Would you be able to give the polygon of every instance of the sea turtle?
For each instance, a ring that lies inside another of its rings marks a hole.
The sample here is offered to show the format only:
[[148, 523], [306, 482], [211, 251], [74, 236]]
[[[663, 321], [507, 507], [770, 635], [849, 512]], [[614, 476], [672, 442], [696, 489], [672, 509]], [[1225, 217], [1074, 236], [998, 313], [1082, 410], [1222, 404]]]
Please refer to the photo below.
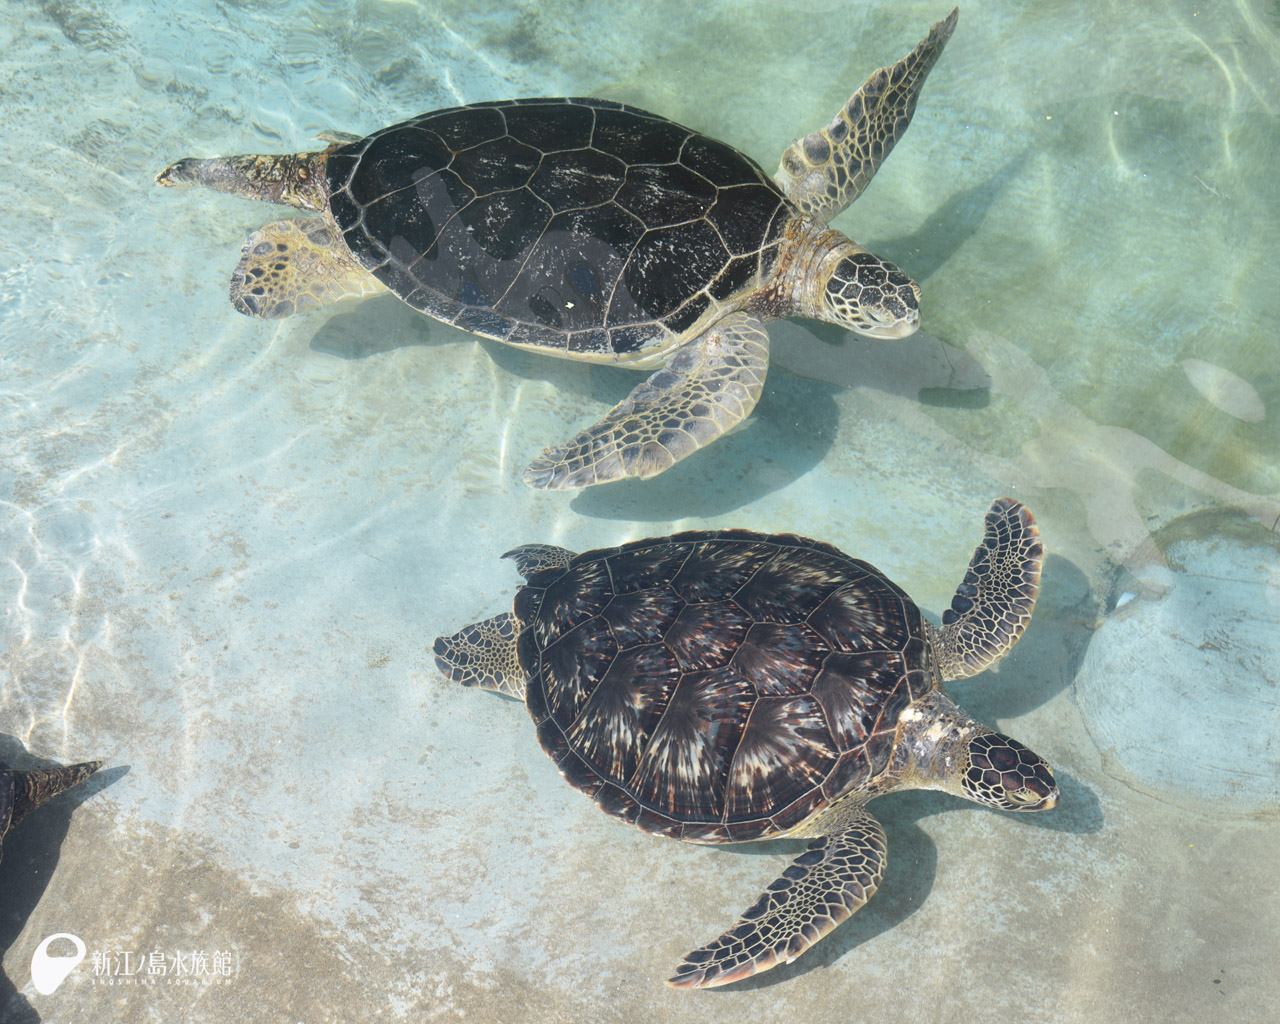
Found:
[[435, 640], [436, 663], [449, 679], [525, 700], [542, 745], [571, 784], [592, 796], [601, 809], [650, 833], [709, 845], [796, 836], [814, 840], [728, 931], [683, 959], [670, 985], [703, 988], [733, 982], [795, 958], [861, 907], [875, 891], [886, 865], [886, 835], [865, 805], [876, 796], [902, 789], [938, 789], [1007, 811], [1052, 809], [1059, 794], [1049, 766], [1031, 750], [971, 719], [945, 695], [943, 681], [975, 675], [1011, 650], [1030, 620], [1039, 585], [1042, 549], [1032, 515], [1008, 498], [995, 501], [986, 515], [984, 536], [940, 626], [929, 623], [908, 596], [874, 567], [813, 539], [736, 530], [690, 532], [577, 555], [542, 544], [509, 551], [525, 579], [512, 610]]
[[101, 760], [66, 766], [55, 766], [26, 770], [11, 769], [7, 764], [0, 762], [0, 840], [29, 812], [88, 778], [102, 765]]
[[826, 225], [861, 193], [910, 123], [920, 89], [957, 23], [955, 10], [900, 62], [875, 72], [829, 124], [788, 147], [772, 180], [754, 161], [723, 143], [637, 108], [598, 99], [539, 99], [481, 103], [429, 113], [362, 137], [332, 131], [320, 137], [333, 143], [322, 152], [179, 160], [156, 176], [161, 186], [196, 186], [292, 206], [317, 215], [269, 223], [249, 237], [232, 278], [231, 301], [238, 311], [257, 317], [280, 317], [388, 289], [417, 310], [486, 338], [571, 359], [658, 370], [594, 425], [537, 458], [523, 474], [529, 486], [555, 490], [659, 473], [744, 420], [761, 395], [768, 363], [766, 320], [794, 315], [821, 319], [868, 336], [897, 339], [917, 329], [919, 287], [898, 269]]

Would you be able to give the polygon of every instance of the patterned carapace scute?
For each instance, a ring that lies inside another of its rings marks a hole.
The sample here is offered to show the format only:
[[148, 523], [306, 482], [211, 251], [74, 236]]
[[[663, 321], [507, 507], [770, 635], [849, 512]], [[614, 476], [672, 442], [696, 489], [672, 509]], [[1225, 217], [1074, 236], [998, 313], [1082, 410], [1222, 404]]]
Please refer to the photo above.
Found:
[[430, 113], [334, 149], [325, 161], [331, 211], [349, 248], [378, 279], [413, 307], [465, 329], [497, 340], [585, 354], [633, 354], [662, 346], [741, 290], [756, 286], [773, 265], [784, 224], [796, 211], [760, 167], [732, 148], [652, 113], [592, 98], [484, 103]]
[[721, 531], [681, 534], [578, 555], [569, 564], [535, 572], [516, 597], [520, 662], [528, 677], [528, 703], [541, 743], [571, 783], [594, 797], [603, 809], [652, 832], [700, 841], [739, 841], [784, 832], [852, 788], [865, 786], [886, 768], [902, 709], [936, 685], [926, 658], [919, 610], [900, 589], [871, 566], [822, 543], [791, 536]]

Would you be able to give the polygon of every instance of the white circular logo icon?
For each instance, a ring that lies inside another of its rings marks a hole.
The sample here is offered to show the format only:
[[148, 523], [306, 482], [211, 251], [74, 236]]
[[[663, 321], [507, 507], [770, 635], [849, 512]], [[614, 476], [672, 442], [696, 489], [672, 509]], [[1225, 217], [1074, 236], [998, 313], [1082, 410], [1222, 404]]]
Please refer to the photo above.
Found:
[[[31, 975], [33, 984], [37, 991], [44, 995], [52, 994], [86, 955], [86, 944], [78, 937], [69, 933], [56, 933], [44, 939], [34, 952], [31, 964]], [[47, 951], [51, 944], [59, 939], [67, 940], [75, 946], [76, 954], [68, 956], [50, 956]]]

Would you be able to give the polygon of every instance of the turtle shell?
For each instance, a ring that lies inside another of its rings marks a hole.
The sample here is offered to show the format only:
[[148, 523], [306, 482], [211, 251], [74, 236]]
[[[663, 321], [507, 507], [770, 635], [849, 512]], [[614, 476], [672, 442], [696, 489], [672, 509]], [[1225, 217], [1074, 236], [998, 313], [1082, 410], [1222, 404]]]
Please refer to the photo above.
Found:
[[604, 810], [651, 832], [699, 842], [739, 842], [786, 832], [844, 793], [868, 786], [890, 763], [897, 722], [906, 706], [938, 685], [925, 647], [921, 613], [904, 592], [873, 567], [822, 543], [794, 536], [724, 531], [686, 533], [578, 555], [567, 565], [535, 572], [515, 598], [520, 662], [528, 677], [527, 701], [541, 744], [572, 784], [592, 796]]
[[325, 164], [330, 211], [354, 256], [397, 296], [426, 314], [495, 340], [603, 361], [657, 355], [727, 311], [721, 304], [759, 285], [775, 261], [783, 228], [796, 211], [757, 164], [726, 144], [634, 107], [592, 99], [543, 99], [483, 103], [426, 114], [331, 150]]

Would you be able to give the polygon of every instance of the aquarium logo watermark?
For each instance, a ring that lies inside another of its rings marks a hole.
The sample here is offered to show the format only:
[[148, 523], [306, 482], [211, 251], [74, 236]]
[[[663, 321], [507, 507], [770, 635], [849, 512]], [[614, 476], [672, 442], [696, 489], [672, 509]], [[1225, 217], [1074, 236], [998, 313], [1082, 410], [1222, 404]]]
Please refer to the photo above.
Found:
[[[69, 933], [55, 933], [42, 941], [33, 954], [31, 964], [31, 975], [33, 984], [37, 991], [44, 995], [51, 995], [86, 956], [86, 945], [79, 937]], [[49, 954], [48, 949], [55, 941], [64, 940], [72, 944], [76, 951], [72, 956], [54, 956]]]
[[[176, 985], [205, 986], [230, 984], [240, 973], [240, 956], [238, 951], [225, 949], [203, 950], [168, 950], [157, 947], [147, 951], [110, 947], [90, 950], [79, 937], [69, 933], [56, 933], [43, 940], [33, 955], [31, 965], [32, 984], [43, 995], [52, 995], [81, 962], [88, 958], [91, 984], [110, 986], [137, 986]], [[49, 946], [61, 940], [76, 948], [73, 955], [50, 956]]]
[[93, 950], [91, 957], [91, 973], [94, 984], [109, 985], [228, 985], [239, 973], [239, 955], [231, 950], [212, 950], [168, 951], [156, 948], [149, 951], [118, 949]]

